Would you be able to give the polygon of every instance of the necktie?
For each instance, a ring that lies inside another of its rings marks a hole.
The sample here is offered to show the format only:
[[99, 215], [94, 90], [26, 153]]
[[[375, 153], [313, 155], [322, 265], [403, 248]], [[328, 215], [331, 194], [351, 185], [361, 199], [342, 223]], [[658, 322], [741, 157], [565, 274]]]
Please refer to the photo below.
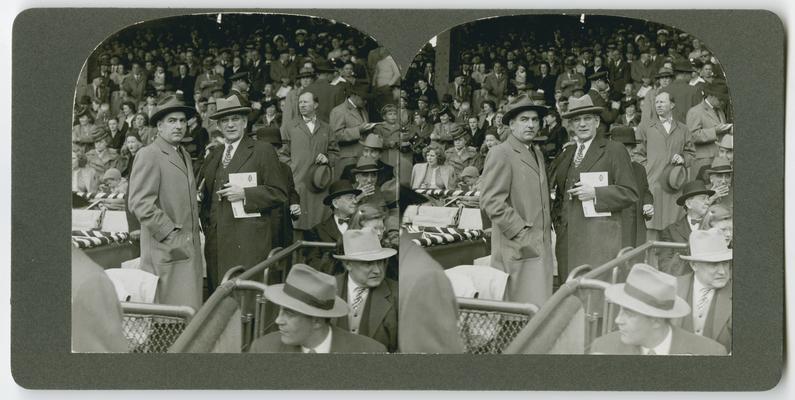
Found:
[[176, 150], [178, 154], [183, 162], [183, 163], [187, 168], [187, 163], [181, 146], [178, 146]]
[[222, 165], [224, 169], [227, 168], [231, 161], [232, 157], [232, 145], [228, 144], [227, 143], [225, 152], [222, 161]]
[[358, 316], [363, 298], [363, 296], [367, 288], [363, 287], [357, 287], [355, 290], [354, 295], [354, 299], [352, 303], [352, 309], [354, 313], [354, 316]]
[[350, 218], [337, 218], [338, 224], [342, 225], [343, 224], [349, 224], [350, 222]]
[[573, 161], [574, 163], [575, 168], [579, 168], [580, 165], [584, 157], [584, 148], [585, 148], [584, 144], [580, 144], [579, 143], [577, 152]]
[[708, 297], [712, 289], [708, 288], [701, 288], [698, 301], [696, 307], [697, 311], [699, 314], [699, 318], [702, 316], [704, 311], [708, 304]]

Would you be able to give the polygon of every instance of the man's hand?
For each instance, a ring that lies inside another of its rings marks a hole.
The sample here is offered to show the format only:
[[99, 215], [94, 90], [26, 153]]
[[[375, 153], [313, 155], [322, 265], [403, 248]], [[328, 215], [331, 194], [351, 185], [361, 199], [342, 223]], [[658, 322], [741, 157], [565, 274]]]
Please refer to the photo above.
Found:
[[289, 206], [290, 214], [293, 215], [301, 215], [301, 209], [299, 204], [293, 204]]
[[590, 200], [595, 199], [595, 188], [587, 184], [580, 182], [576, 182], [572, 189], [568, 190], [567, 193], [572, 196], [576, 196], [580, 201], [586, 201]]
[[262, 104], [259, 102], [252, 102], [252, 108], [255, 110], [260, 110], [262, 108]]
[[612, 101], [611, 104], [611, 108], [617, 110], [621, 109], [620, 108], [620, 102], [616, 101]]
[[245, 195], [244, 188], [236, 185], [232, 185], [231, 183], [227, 182], [222, 189], [216, 192], [219, 196], [224, 197], [231, 202], [245, 200]]
[[684, 160], [682, 156], [679, 154], [674, 154], [670, 163], [678, 165], [684, 164]]
[[360, 200], [375, 193], [375, 185], [371, 184], [364, 185], [364, 186], [357, 188], [363, 192], [361, 194], [357, 196], [357, 200]]
[[376, 124], [377, 123], [370, 122], [368, 123], [362, 123], [364, 124], [360, 125], [359, 130], [361, 132], [365, 132], [370, 130], [374, 128]]
[[729, 123], [722, 123], [717, 126], [717, 130], [720, 132], [726, 132], [731, 130], [733, 126], [733, 124]]
[[716, 193], [710, 197], [709, 200], [710, 204], [711, 204], [718, 200], [719, 198], [727, 196], [729, 193], [730, 188], [726, 185], [719, 185], [721, 186], [713, 187], [712, 189]]
[[643, 214], [650, 217], [654, 215], [654, 206], [651, 204], [644, 204], [643, 207]]
[[317, 155], [315, 162], [317, 164], [327, 164], [329, 160], [328, 159], [324, 154], [321, 153]]

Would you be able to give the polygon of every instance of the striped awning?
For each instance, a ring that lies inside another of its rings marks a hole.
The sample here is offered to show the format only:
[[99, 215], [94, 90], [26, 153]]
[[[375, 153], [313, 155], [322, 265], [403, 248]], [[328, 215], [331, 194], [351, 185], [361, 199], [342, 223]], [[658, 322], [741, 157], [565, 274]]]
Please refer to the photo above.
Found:
[[441, 197], [452, 197], [463, 196], [476, 197], [480, 196], [479, 191], [450, 190], [444, 189], [415, 189], [415, 192], [421, 194], [428, 196]]
[[72, 192], [76, 195], [87, 200], [100, 199], [124, 199], [126, 194], [122, 193], [115, 193], [93, 192]]
[[107, 244], [128, 241], [130, 236], [128, 232], [107, 232], [96, 230], [72, 230], [72, 243], [75, 247], [83, 249], [96, 247]]
[[445, 227], [425, 227], [421, 229], [422, 233], [421, 237], [413, 240], [414, 243], [422, 247], [428, 247], [452, 243], [467, 240], [476, 240], [481, 238], [485, 235], [483, 230], [470, 230]]

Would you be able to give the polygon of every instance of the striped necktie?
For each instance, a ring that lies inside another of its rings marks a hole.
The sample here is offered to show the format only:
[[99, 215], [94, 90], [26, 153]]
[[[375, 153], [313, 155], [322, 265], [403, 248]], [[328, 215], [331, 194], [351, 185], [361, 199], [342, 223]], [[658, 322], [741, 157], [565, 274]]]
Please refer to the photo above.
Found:
[[696, 305], [696, 309], [699, 315], [703, 315], [703, 313], [708, 305], [709, 294], [711, 293], [712, 289], [704, 287], [700, 289], [699, 297], [698, 301]]
[[355, 316], [358, 316], [365, 291], [369, 288], [363, 287], [356, 287], [354, 294], [354, 298], [351, 306]]
[[232, 150], [233, 148], [231, 144], [227, 144], [225, 152], [222, 161], [222, 165], [224, 169], [226, 169], [230, 163], [232, 158]]
[[577, 152], [573, 161], [574, 163], [575, 168], [579, 168], [580, 165], [583, 160], [584, 156], [584, 148], [585, 148], [584, 144], [580, 143], [579, 145], [578, 143], [578, 148]]

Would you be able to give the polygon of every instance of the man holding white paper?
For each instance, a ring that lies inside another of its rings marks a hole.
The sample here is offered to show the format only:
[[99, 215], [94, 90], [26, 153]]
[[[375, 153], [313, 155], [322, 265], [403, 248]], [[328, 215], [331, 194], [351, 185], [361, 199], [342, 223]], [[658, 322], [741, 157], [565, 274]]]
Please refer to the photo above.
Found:
[[565, 280], [570, 270], [587, 263], [595, 267], [615, 257], [621, 248], [622, 238], [621, 210], [634, 204], [638, 196], [630, 158], [622, 144], [596, 136], [603, 108], [594, 105], [589, 96], [569, 99], [569, 110], [561, 117], [570, 121], [568, 130], [574, 134], [575, 146], [568, 146], [554, 162], [550, 182], [559, 201], [560, 222], [555, 226], [557, 235], [556, 250], [560, 279]]
[[217, 99], [217, 110], [210, 118], [217, 121], [224, 138], [224, 146], [216, 146], [209, 155], [200, 175], [205, 182], [202, 192], [202, 222], [206, 238], [204, 253], [207, 263], [208, 288], [211, 293], [219, 286], [224, 275], [231, 268], [240, 265], [249, 268], [264, 260], [270, 251], [272, 241], [271, 210], [287, 201], [287, 178], [278, 164], [278, 158], [272, 146], [266, 142], [254, 140], [244, 134], [248, 122], [247, 118], [250, 108], [242, 105], [238, 97], [233, 95], [225, 99]]

